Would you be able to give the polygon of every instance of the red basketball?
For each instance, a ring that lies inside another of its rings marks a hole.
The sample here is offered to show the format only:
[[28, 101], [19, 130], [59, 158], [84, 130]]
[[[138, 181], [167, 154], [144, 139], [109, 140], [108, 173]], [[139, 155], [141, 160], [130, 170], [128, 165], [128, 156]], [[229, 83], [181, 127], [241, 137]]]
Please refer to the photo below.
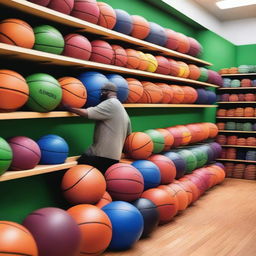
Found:
[[118, 45], [111, 45], [113, 50], [113, 58], [111, 64], [113, 65], [125, 67], [127, 64], [127, 54], [124, 48]]
[[176, 61], [172, 59], [168, 58], [168, 60], [170, 64], [170, 75], [173, 76], [177, 77], [180, 71], [180, 68], [177, 62], [178, 61]]
[[186, 126], [182, 125], [178, 125], [174, 127], [179, 130], [181, 132], [182, 136], [181, 146], [182, 145], [186, 145], [190, 143], [192, 136], [190, 131]]
[[165, 32], [167, 36], [167, 40], [168, 39], [165, 45], [165, 47], [166, 47], [172, 50], [177, 50], [179, 45], [179, 38], [178, 33], [170, 29], [165, 29]]
[[64, 0], [66, 1], [60, 0], [51, 0], [47, 7], [60, 12], [66, 14], [70, 14], [74, 6], [74, 0]]
[[103, 176], [100, 171], [93, 167], [88, 165], [78, 165], [71, 168], [65, 173], [63, 177], [61, 186], [65, 197], [70, 203], [75, 204], [79, 204], [86, 203], [93, 204], [99, 201], [102, 197], [106, 190], [106, 182]]
[[75, 0], [73, 9], [71, 13], [72, 16], [76, 17], [89, 22], [96, 24], [98, 23], [99, 15], [100, 17], [100, 11], [98, 6], [96, 0]]
[[182, 144], [183, 138], [182, 131], [175, 127], [167, 127], [166, 129], [173, 135], [174, 141], [173, 146], [176, 147], [180, 146]]
[[63, 55], [72, 57], [85, 60], [89, 60], [89, 59], [91, 55], [92, 48], [91, 44], [87, 38], [81, 35], [77, 34], [69, 34], [64, 37], [65, 43], [65, 45], [63, 53], [62, 52]]
[[174, 85], [170, 85], [171, 89], [172, 87], [173, 93], [173, 98], [171, 103], [175, 104], [179, 104], [183, 103], [185, 95], [185, 94], [182, 88], [180, 87], [182, 86]]
[[218, 134], [218, 127], [215, 125], [217, 124], [211, 123], [210, 122], [205, 124], [208, 125], [209, 129], [209, 138], [215, 138]]
[[184, 93], [184, 99], [182, 103], [191, 104], [195, 103], [195, 101], [196, 101], [198, 97], [198, 93], [197, 92], [193, 87], [187, 86], [182, 86], [181, 88], [183, 89]]
[[153, 143], [150, 137], [150, 136], [145, 133], [141, 132], [133, 132], [127, 137], [124, 146], [124, 152], [128, 154], [128, 156], [129, 156], [135, 159], [146, 159], [152, 154], [153, 150]]
[[127, 68], [136, 69], [139, 67], [140, 63], [140, 56], [138, 52], [139, 51], [137, 51], [133, 49], [126, 49], [127, 58], [127, 62], [126, 66]]
[[157, 165], [160, 171], [161, 176], [161, 180], [160, 184], [169, 184], [173, 182], [175, 177], [176, 177], [176, 168], [173, 162], [167, 157], [162, 155], [156, 154], [157, 155], [153, 155], [147, 159]]
[[163, 93], [163, 97], [161, 103], [166, 104], [168, 104], [172, 102], [173, 96], [173, 91], [171, 87], [167, 84], [163, 83], [156, 83], [157, 86], [160, 87]]
[[95, 205], [96, 206], [99, 208], [102, 208], [106, 205], [112, 202], [112, 198], [111, 197], [107, 191], [106, 190], [102, 197]]
[[146, 71], [148, 69], [149, 65], [149, 61], [145, 54], [143, 52], [139, 51], [138, 52], [138, 53], [140, 57], [140, 65], [138, 67], [139, 71], [140, 70]]
[[180, 186], [177, 186], [179, 185], [173, 183], [173, 184], [168, 185], [168, 187], [174, 191], [176, 196], [178, 200], [178, 210], [180, 211], [184, 210], [188, 207], [188, 203], [189, 203], [187, 194], [185, 190]]
[[135, 37], [136, 38], [143, 39], [147, 37], [149, 35], [150, 31], [150, 27], [149, 23], [144, 17], [136, 15], [131, 15], [133, 26], [132, 33], [131, 31], [131, 36]]
[[128, 103], [135, 103], [139, 101], [143, 94], [144, 89], [143, 86], [139, 80], [132, 78], [127, 78], [126, 80], [128, 83], [128, 91], [129, 91], [127, 100], [125, 101]]
[[158, 63], [158, 66], [155, 72], [158, 73], [166, 75], [170, 74], [171, 67], [171, 63], [168, 60], [168, 59], [162, 56], [155, 56], [156, 59]]
[[201, 72], [198, 66], [191, 64], [188, 65], [189, 69], [189, 72], [190, 70], [188, 78], [194, 80], [198, 80], [201, 74]]
[[167, 151], [170, 150], [170, 149], [172, 146], [174, 142], [174, 138], [172, 134], [168, 131], [166, 129], [162, 129], [160, 128], [155, 130], [159, 131], [164, 137], [165, 146], [163, 150], [163, 151]]
[[111, 64], [114, 54], [113, 50], [110, 44], [105, 41], [99, 40], [95, 40], [91, 42], [92, 48], [92, 53], [90, 59], [90, 61], [98, 62], [106, 64]]
[[111, 6], [106, 3], [102, 2], [97, 2], [97, 4], [99, 8], [100, 14], [98, 22], [98, 25], [111, 29], [115, 26], [116, 22], [116, 14], [114, 10]]
[[160, 224], [163, 224], [169, 222], [175, 215], [177, 211], [177, 209], [175, 203], [175, 199], [166, 191], [162, 189], [156, 188], [152, 188], [154, 189], [149, 189], [143, 192], [142, 196], [140, 197], [145, 198], [151, 200], [156, 206], [158, 210], [159, 214], [159, 218]]
[[142, 83], [144, 90], [143, 94], [140, 100], [139, 101], [143, 103], [155, 103], [153, 104], [159, 103], [162, 101], [163, 95], [163, 91], [158, 86], [153, 83], [145, 81], [140, 82]]
[[178, 33], [178, 39], [179, 41], [177, 51], [178, 51], [182, 53], [188, 53], [190, 48], [190, 43], [188, 37], [181, 33]]
[[107, 185], [107, 190], [111, 196], [114, 200], [131, 201], [138, 199], [141, 195], [144, 189], [144, 180], [142, 175], [136, 168], [129, 164], [122, 163], [118, 163], [113, 165], [109, 168], [107, 170], [105, 173], [105, 177]]

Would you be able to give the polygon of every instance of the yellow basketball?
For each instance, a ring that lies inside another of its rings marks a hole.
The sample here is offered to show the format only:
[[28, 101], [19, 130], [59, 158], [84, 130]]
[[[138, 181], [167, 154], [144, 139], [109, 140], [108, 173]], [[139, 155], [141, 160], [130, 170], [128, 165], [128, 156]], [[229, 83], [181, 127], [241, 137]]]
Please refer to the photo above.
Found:
[[158, 63], [155, 57], [151, 54], [147, 54], [149, 53], [145, 54], [145, 55], [148, 60], [149, 64], [146, 71], [151, 72], [155, 72], [158, 66]]
[[177, 63], [179, 67], [179, 72], [178, 77], [188, 78], [189, 74], [190, 74], [189, 67], [187, 64], [181, 61], [177, 61]]

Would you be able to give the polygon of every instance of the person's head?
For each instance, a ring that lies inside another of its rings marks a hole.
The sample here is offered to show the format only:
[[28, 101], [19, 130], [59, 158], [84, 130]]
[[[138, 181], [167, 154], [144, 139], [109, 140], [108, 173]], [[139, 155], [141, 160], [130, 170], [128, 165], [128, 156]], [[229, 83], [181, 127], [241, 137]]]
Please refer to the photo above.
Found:
[[103, 101], [111, 97], [116, 97], [117, 95], [117, 88], [115, 84], [114, 83], [108, 82], [109, 83], [105, 83], [103, 87], [101, 89], [101, 101]]

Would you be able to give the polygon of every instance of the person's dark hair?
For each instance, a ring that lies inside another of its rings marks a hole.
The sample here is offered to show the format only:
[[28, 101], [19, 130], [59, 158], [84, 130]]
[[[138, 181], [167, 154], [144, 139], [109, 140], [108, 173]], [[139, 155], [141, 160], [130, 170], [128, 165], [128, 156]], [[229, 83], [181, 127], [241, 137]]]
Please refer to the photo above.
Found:
[[110, 82], [106, 83], [105, 83], [103, 87], [102, 86], [101, 91], [108, 91], [117, 92], [117, 88], [115, 84]]

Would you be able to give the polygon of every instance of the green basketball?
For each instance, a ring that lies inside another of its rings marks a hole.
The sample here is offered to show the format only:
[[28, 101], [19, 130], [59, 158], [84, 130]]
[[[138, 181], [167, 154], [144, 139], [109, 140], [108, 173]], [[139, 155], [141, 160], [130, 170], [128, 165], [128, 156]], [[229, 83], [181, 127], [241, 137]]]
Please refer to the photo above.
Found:
[[244, 124], [239, 122], [237, 122], [235, 126], [234, 130], [242, 131], [244, 126]]
[[186, 164], [186, 173], [190, 173], [197, 168], [197, 159], [195, 155], [189, 150], [183, 149], [185, 150], [181, 150], [177, 152], [181, 157], [182, 158], [185, 160]]
[[37, 73], [32, 75], [31, 75], [26, 78], [26, 81], [29, 86], [29, 99], [26, 104], [31, 110], [39, 112], [48, 112], [54, 109], [60, 104], [62, 97], [62, 91], [61, 87], [58, 82], [55, 78], [47, 74], [41, 73]]
[[199, 81], [206, 82], [208, 79], [208, 70], [205, 68], [200, 67], [200, 71], [201, 73], [199, 78], [198, 79]]
[[226, 122], [225, 127], [226, 130], [236, 130], [236, 122]]
[[65, 43], [64, 39], [62, 35], [58, 30], [51, 26], [47, 25], [42, 25], [34, 28], [35, 40], [34, 49], [41, 51], [46, 52], [57, 54], [61, 54], [63, 52]]
[[246, 131], [252, 131], [253, 130], [253, 126], [252, 123], [246, 122], [243, 124], [243, 129], [241, 130]]
[[247, 65], [240, 65], [238, 68], [238, 72], [243, 74], [244, 73], [249, 73], [249, 66]]
[[195, 168], [199, 168], [204, 166], [207, 162], [208, 157], [207, 152], [206, 152], [199, 148], [192, 148], [190, 151], [193, 153], [197, 160], [197, 167]]
[[12, 150], [8, 143], [1, 137], [0, 138], [0, 175], [4, 173], [9, 167], [11, 164], [13, 156]]
[[148, 135], [149, 135], [151, 139], [153, 142], [153, 153], [158, 153], [162, 151], [163, 151], [165, 145], [164, 136], [159, 132], [153, 129], [148, 129], [150, 130], [143, 131]]
[[241, 82], [239, 81], [241, 80], [235, 79], [231, 81], [231, 87], [240, 87]]

